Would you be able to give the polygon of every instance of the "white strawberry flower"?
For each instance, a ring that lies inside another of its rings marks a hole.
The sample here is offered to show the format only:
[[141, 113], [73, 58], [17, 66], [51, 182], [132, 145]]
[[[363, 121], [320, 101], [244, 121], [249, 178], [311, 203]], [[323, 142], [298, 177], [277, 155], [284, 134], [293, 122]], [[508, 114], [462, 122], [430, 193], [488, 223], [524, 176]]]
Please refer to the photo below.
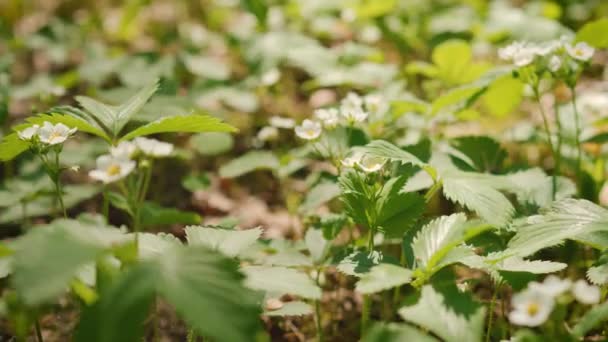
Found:
[[513, 311], [510, 312], [509, 317], [509, 321], [513, 324], [524, 326], [535, 327], [544, 323], [550, 315], [555, 305], [554, 298], [546, 293], [537, 289], [529, 288], [513, 296], [512, 301]]
[[568, 279], [561, 279], [554, 275], [549, 275], [544, 279], [543, 283], [533, 282], [528, 285], [531, 290], [537, 290], [546, 294], [552, 297], [556, 297], [569, 290], [572, 286], [572, 282]]
[[384, 165], [386, 161], [384, 158], [374, 156], [364, 155], [365, 156], [361, 157], [357, 164], [363, 171], [367, 173], [371, 173], [379, 171]]
[[370, 95], [366, 95], [364, 98], [365, 107], [367, 111], [374, 113], [380, 113], [384, 111], [385, 107], [385, 103], [384, 99], [381, 95], [377, 95], [371, 94]]
[[29, 127], [28, 127], [21, 131], [17, 132], [18, 135], [21, 140], [30, 141], [35, 138], [38, 134], [40, 127], [40, 126], [36, 124]]
[[353, 168], [358, 164], [363, 156], [363, 153], [356, 151], [355, 151], [341, 161], [341, 164], [346, 167]]
[[595, 49], [584, 42], [580, 42], [575, 45], [569, 44], [566, 45], [566, 50], [568, 54], [573, 58], [580, 61], [586, 61], [590, 60], [594, 53]]
[[135, 155], [138, 150], [138, 148], [136, 144], [132, 142], [128, 141], [122, 141], [116, 146], [111, 147], [110, 149], [110, 153], [113, 157], [126, 159], [130, 159]]
[[291, 129], [296, 125], [295, 120], [291, 118], [289, 118], [278, 116], [274, 116], [269, 119], [269, 121], [270, 125], [278, 128]]
[[343, 108], [347, 110], [350, 110], [358, 108], [362, 108], [363, 104], [363, 100], [360, 96], [353, 92], [349, 92], [346, 96], [346, 97], [342, 99], [341, 104], [340, 104], [342, 109]]
[[550, 58], [549, 62], [548, 67], [551, 72], [556, 72], [561, 68], [562, 64], [560, 57], [554, 55]]
[[320, 123], [316, 121], [305, 119], [300, 126], [295, 126], [295, 132], [297, 136], [303, 139], [308, 140], [314, 140], [318, 138], [322, 132], [322, 128]]
[[261, 141], [268, 141], [275, 140], [279, 137], [279, 132], [277, 128], [272, 126], [264, 126], [257, 134], [257, 138]]
[[339, 118], [339, 114], [337, 108], [322, 108], [314, 111], [314, 115], [316, 119], [323, 123], [326, 128], [333, 128], [338, 125]]
[[582, 279], [577, 280], [572, 287], [572, 293], [578, 302], [585, 304], [595, 304], [599, 303], [601, 295], [600, 288], [594, 285], [591, 285]]
[[360, 108], [346, 109], [341, 108], [341, 114], [349, 123], [360, 122], [361, 122], [367, 119], [368, 115], [368, 113], [364, 111], [364, 110]]
[[134, 169], [137, 164], [133, 161], [128, 159], [115, 157], [111, 155], [102, 155], [96, 159], [96, 169], [90, 171], [89, 174], [90, 177], [105, 184], [108, 184], [122, 179], [130, 174]]
[[144, 154], [151, 157], [165, 157], [170, 155], [173, 151], [174, 147], [172, 144], [153, 139], [140, 137], [134, 139], [134, 142], [138, 149]]
[[38, 135], [41, 142], [49, 145], [53, 145], [60, 144], [64, 142], [72, 135], [77, 131], [77, 128], [70, 128], [65, 125], [61, 123], [54, 125], [47, 121], [45, 121], [38, 131]]

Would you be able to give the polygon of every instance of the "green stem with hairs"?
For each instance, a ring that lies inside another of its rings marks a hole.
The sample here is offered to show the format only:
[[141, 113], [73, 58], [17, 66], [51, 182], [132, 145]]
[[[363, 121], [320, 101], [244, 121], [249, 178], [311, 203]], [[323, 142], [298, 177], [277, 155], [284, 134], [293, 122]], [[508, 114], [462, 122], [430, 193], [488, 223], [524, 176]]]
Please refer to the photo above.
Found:
[[576, 177], [578, 182], [580, 182], [581, 172], [582, 148], [580, 140], [580, 117], [577, 106], [577, 100], [575, 86], [570, 86], [570, 90], [572, 95], [572, 104], [575, 117], [575, 142], [577, 150], [576, 163]]
[[[540, 94], [538, 90], [538, 87], [534, 87], [534, 94], [535, 98], [539, 105], [539, 108], [542, 116], [544, 129], [547, 135], [547, 139], [551, 152], [553, 158], [557, 165], [557, 152], [553, 144], [551, 137], [551, 131], [549, 127], [548, 119], [543, 106], [540, 98]], [[557, 174], [558, 170], [554, 170], [552, 177], [552, 200], [555, 200], [557, 188]]]
[[499, 291], [500, 287], [499, 285], [495, 285], [492, 298], [491, 299], [489, 311], [488, 326], [487, 325], [486, 337], [485, 341], [488, 342], [491, 340], [491, 331], [493, 323], [494, 313], [494, 311], [497, 295]]

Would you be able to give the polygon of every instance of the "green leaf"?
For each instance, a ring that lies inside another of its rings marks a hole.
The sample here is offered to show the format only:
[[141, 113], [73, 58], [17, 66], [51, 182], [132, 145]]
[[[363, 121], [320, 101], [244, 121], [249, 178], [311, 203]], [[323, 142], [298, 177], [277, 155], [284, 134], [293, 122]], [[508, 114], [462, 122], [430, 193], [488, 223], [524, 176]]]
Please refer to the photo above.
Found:
[[290, 294], [309, 299], [321, 299], [321, 290], [308, 275], [294, 269], [283, 267], [273, 266], [246, 266], [242, 268], [247, 277], [246, 284], [251, 289], [264, 291], [270, 293], [274, 296], [280, 296], [286, 294]]
[[416, 222], [422, 215], [425, 209], [425, 199], [416, 192], [409, 193], [403, 192], [403, 188], [409, 177], [405, 175], [399, 177], [395, 177], [386, 182], [380, 193], [376, 204], [377, 212], [376, 224], [389, 238], [394, 237], [401, 238], [405, 232], [412, 228]]
[[[507, 151], [503, 149], [498, 141], [486, 136], [465, 136], [452, 139], [450, 142], [451, 145], [466, 156], [467, 160], [459, 159], [459, 155], [451, 155], [452, 159], [457, 166], [467, 171], [488, 172], [499, 171], [507, 155]], [[472, 161], [471, 165], [468, 161]]]
[[497, 117], [504, 117], [515, 110], [523, 100], [524, 83], [520, 80], [509, 75], [507, 75], [497, 79], [491, 84], [481, 98], [481, 102], [486, 109], [493, 115]]
[[382, 140], [374, 140], [361, 149], [365, 153], [373, 156], [385, 158], [392, 161], [396, 161], [400, 162], [404, 164], [410, 164], [422, 167], [426, 166], [426, 164], [412, 154], [386, 141]]
[[[63, 198], [65, 206], [69, 209], [86, 200], [96, 195], [101, 190], [97, 185], [82, 184], [84, 185], [68, 185], [63, 188], [64, 192]], [[30, 217], [36, 217], [45, 215], [55, 212], [54, 196], [42, 196], [28, 203], [27, 206], [25, 216]], [[14, 222], [23, 219], [24, 214], [22, 206], [19, 204], [8, 207], [3, 211], [0, 211], [0, 223]]]
[[416, 261], [418, 267], [432, 270], [447, 254], [450, 250], [463, 242], [465, 237], [466, 225], [466, 216], [461, 213], [446, 216], [442, 216], [430, 222], [422, 228], [412, 241], [412, 248]]
[[483, 335], [485, 308], [481, 308], [468, 318], [463, 315], [459, 315], [445, 306], [443, 297], [428, 285], [422, 288], [420, 300], [414, 305], [404, 307], [399, 310], [399, 314], [404, 320], [420, 326], [425, 329], [430, 331], [444, 340], [448, 342], [480, 341]]
[[179, 246], [171, 249], [157, 260], [158, 266], [158, 276], [157, 291], [163, 297], [174, 307], [176, 312], [191, 326], [201, 334], [215, 340], [228, 341], [245, 341], [255, 334], [259, 325], [258, 320], [260, 311], [255, 294], [244, 287], [242, 282], [243, 276], [238, 272], [236, 263], [220, 254], [203, 247], [193, 246]]
[[596, 285], [603, 285], [608, 284], [608, 263], [607, 263], [596, 266], [590, 267], [587, 271], [586, 275], [590, 282]]
[[368, 0], [364, 0], [357, 3], [355, 10], [357, 17], [362, 19], [369, 18], [374, 18], [383, 16], [388, 14], [394, 10], [398, 2], [397, 0], [386, 0], [382, 1]]
[[470, 255], [461, 258], [457, 261], [471, 268], [480, 269], [486, 271], [493, 277], [495, 281], [500, 281], [503, 279], [499, 272], [505, 271], [510, 272], [523, 272], [535, 274], [540, 274], [553, 273], [562, 270], [568, 266], [563, 263], [539, 260], [526, 260], [518, 256], [504, 256], [509, 255], [508, 250], [499, 252], [491, 253], [486, 256]]
[[596, 327], [601, 323], [608, 320], [608, 301], [593, 307], [582, 316], [576, 325], [572, 328], [571, 334], [575, 340], [579, 340], [583, 338], [589, 331]]
[[608, 38], [605, 33], [608, 32], [608, 18], [602, 18], [597, 20], [586, 23], [576, 34], [576, 42], [583, 41], [596, 48], [604, 48], [608, 47]]
[[137, 233], [137, 255], [142, 260], [153, 260], [162, 256], [174, 247], [181, 245], [181, 242], [174, 236], [170, 234], [164, 233], [152, 234], [154, 233]]
[[232, 160], [228, 163], [222, 166], [219, 170], [220, 176], [224, 178], [235, 178], [250, 172], [257, 170], [277, 170], [280, 165], [278, 158], [271, 152], [267, 151], [251, 151], [243, 155]]
[[214, 156], [222, 154], [230, 151], [233, 147], [234, 143], [234, 139], [231, 135], [227, 133], [217, 132], [206, 132], [197, 134], [191, 137], [190, 143], [195, 151], [204, 156]]
[[377, 251], [368, 252], [366, 251], [357, 251], [350, 254], [340, 261], [337, 267], [338, 271], [348, 275], [360, 277], [367, 273], [371, 271], [374, 266], [379, 265], [382, 260], [382, 255]]
[[194, 192], [208, 189], [211, 184], [211, 182], [207, 174], [203, 173], [204, 174], [193, 174], [189, 175], [182, 179], [182, 186], [190, 192]]
[[376, 293], [406, 284], [410, 282], [412, 277], [412, 271], [397, 265], [383, 263], [371, 268], [370, 272], [363, 274], [356, 285], [356, 290], [364, 294]]
[[238, 255], [247, 248], [256, 242], [262, 234], [262, 228], [257, 228], [242, 230], [230, 230], [218, 228], [195, 226], [188, 226], [185, 230], [188, 244], [194, 246], [204, 246], [222, 253], [228, 256], [233, 257]]
[[0, 144], [0, 161], [9, 161], [15, 158], [22, 153], [29, 149], [29, 143], [20, 139], [16, 133], [6, 135]]
[[339, 196], [341, 192], [339, 185], [333, 182], [329, 181], [323, 181], [311, 188], [306, 195], [303, 202], [299, 208], [300, 212], [309, 213], [315, 211], [317, 208]]
[[14, 252], [12, 264], [14, 274], [13, 285], [26, 304], [33, 306], [49, 302], [68, 288], [70, 282], [84, 265], [94, 261], [107, 250], [116, 244], [120, 244], [128, 242], [130, 238], [117, 229], [113, 228], [84, 224], [79, 221], [62, 219], [45, 226], [38, 227], [22, 237], [13, 244]]
[[476, 85], [468, 85], [452, 89], [446, 93], [440, 96], [434, 100], [431, 106], [431, 114], [433, 115], [438, 113], [444, 109], [449, 106], [456, 106], [460, 109], [466, 108], [466, 103], [471, 99], [476, 96], [486, 88]]
[[515, 235], [508, 243], [508, 249], [512, 255], [517, 255], [524, 257], [533, 254], [542, 249], [560, 244], [567, 239], [577, 240], [587, 235], [608, 230], [608, 210], [586, 200], [566, 199], [554, 203], [549, 209], [543, 211], [541, 215], [531, 216], [514, 225]]
[[268, 310], [263, 313], [266, 316], [274, 317], [295, 316], [302, 316], [312, 314], [312, 309], [311, 305], [301, 301], [293, 301], [284, 303], [282, 307], [276, 310]]
[[374, 324], [362, 340], [362, 342], [401, 342], [405, 341], [426, 342], [438, 342], [438, 340], [433, 337], [422, 332], [408, 325], [399, 323], [387, 323], [383, 322]]
[[475, 211], [479, 216], [489, 223], [498, 227], [506, 226], [516, 211], [510, 202], [501, 192], [497, 190], [493, 184], [480, 182], [485, 175], [471, 172], [466, 172], [451, 170], [442, 173], [443, 187], [443, 194], [450, 200], [460, 204], [471, 210]]
[[100, 300], [93, 306], [84, 308], [79, 324], [76, 329], [74, 341], [79, 342], [129, 342], [142, 340], [145, 326], [143, 323], [148, 314], [149, 309], [155, 297], [155, 280], [154, 276], [156, 272], [152, 264], [144, 264], [137, 265], [119, 276], [108, 290], [103, 292]]
[[184, 211], [173, 208], [162, 207], [158, 204], [151, 202], [145, 202], [140, 210], [140, 221], [143, 226], [169, 225], [176, 224], [199, 224], [202, 219], [198, 213], [189, 211]]
[[358, 172], [350, 170], [339, 175], [339, 185], [342, 192], [341, 199], [344, 204], [344, 209], [350, 218], [356, 223], [363, 225], [368, 228], [375, 223], [370, 221], [373, 210], [374, 211], [372, 199], [367, 192], [367, 187], [364, 180]]
[[46, 113], [44, 114], [39, 114], [35, 116], [31, 117], [25, 120], [31, 125], [36, 124], [41, 125], [45, 122], [49, 122], [53, 124], [61, 123], [71, 128], [77, 128], [79, 131], [89, 133], [94, 135], [100, 137], [109, 142], [111, 141], [110, 137], [101, 129], [92, 125], [84, 120], [80, 118], [68, 115], [57, 113]]
[[83, 317], [77, 341], [109, 342], [114, 341], [136, 341], [141, 332], [134, 328], [128, 332], [137, 331], [126, 340], [121, 336], [125, 324], [138, 327], [143, 325], [151, 299], [157, 294], [163, 297], [187, 323], [199, 333], [215, 340], [228, 341], [246, 341], [257, 331], [259, 308], [256, 302], [257, 296], [242, 285], [242, 275], [238, 272], [236, 263], [222, 255], [201, 247], [175, 245], [166, 249], [155, 258], [151, 258], [133, 267], [104, 294], [88, 316]]
[[221, 121], [220, 119], [206, 115], [194, 114], [186, 115], [169, 116], [152, 122], [143, 126], [141, 126], [121, 137], [121, 140], [129, 140], [136, 137], [149, 135], [153, 134], [173, 132], [195, 133], [206, 132], [235, 132], [236, 128]]
[[144, 87], [125, 102], [115, 109], [113, 130], [116, 136], [117, 136], [127, 123], [131, 120], [133, 116], [139, 112], [146, 103], [158, 89], [158, 79], [149, 85]]
[[462, 80], [463, 73], [471, 61], [472, 57], [472, 51], [470, 45], [466, 42], [462, 40], [449, 40], [440, 44], [433, 50], [431, 58], [433, 62], [439, 69], [439, 77], [450, 84], [457, 84], [467, 80]]
[[326, 254], [327, 248], [329, 241], [324, 238], [323, 233], [320, 229], [309, 228], [306, 232], [305, 239], [304, 239], [306, 246], [310, 253], [312, 259], [317, 263], [322, 262]]

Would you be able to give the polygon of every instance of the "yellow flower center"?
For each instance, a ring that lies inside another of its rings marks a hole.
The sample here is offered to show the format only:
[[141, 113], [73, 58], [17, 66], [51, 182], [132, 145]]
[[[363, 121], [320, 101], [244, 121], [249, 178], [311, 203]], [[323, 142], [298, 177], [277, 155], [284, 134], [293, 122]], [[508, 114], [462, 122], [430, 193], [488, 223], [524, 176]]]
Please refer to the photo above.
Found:
[[49, 141], [52, 141], [61, 137], [61, 134], [57, 133], [59, 132], [53, 131], [50, 136], [49, 139]]
[[532, 302], [528, 304], [527, 308], [527, 312], [530, 316], [534, 316], [538, 313], [540, 309], [538, 304], [536, 302]]
[[310, 129], [306, 131], [307, 135], [310, 136], [314, 136], [316, 133], [316, 131], [311, 129]]
[[119, 165], [115, 164], [111, 164], [106, 170], [106, 173], [111, 176], [115, 176], [119, 174], [121, 169]]

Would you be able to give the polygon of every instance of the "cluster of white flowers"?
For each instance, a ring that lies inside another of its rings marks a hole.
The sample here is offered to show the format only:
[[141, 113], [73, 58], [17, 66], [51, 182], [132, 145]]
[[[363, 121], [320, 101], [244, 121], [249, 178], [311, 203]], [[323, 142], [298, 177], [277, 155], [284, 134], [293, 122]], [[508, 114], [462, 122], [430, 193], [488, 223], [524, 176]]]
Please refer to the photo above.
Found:
[[555, 305], [555, 299], [570, 290], [574, 298], [580, 303], [589, 305], [599, 303], [600, 299], [600, 289], [596, 286], [588, 284], [585, 280], [579, 280], [574, 283], [567, 279], [561, 279], [553, 274], [544, 279], [543, 283], [535, 282], [531, 282], [525, 290], [514, 295], [512, 299], [513, 310], [509, 313], [509, 321], [514, 324], [524, 326], [534, 327], [542, 324], [548, 319], [552, 312]]
[[351, 155], [345, 158], [341, 161], [342, 165], [349, 168], [353, 168], [357, 167], [367, 173], [372, 173], [381, 170], [386, 162], [384, 158], [373, 156], [367, 155], [359, 151], [354, 151]]
[[571, 43], [568, 38], [562, 37], [561, 39], [539, 44], [528, 42], [515, 42], [498, 50], [499, 58], [511, 62], [518, 67], [525, 67], [537, 61], [545, 61], [547, 68], [552, 72], [557, 72], [565, 64], [565, 58], [569, 57], [572, 60], [580, 62], [586, 62], [590, 60], [595, 52], [594, 48], [583, 42], [579, 42], [575, 44]]
[[313, 140], [319, 137], [323, 128], [328, 129], [332, 129], [343, 123], [349, 126], [365, 121], [369, 117], [370, 113], [380, 113], [388, 108], [386, 103], [382, 97], [378, 95], [369, 95], [362, 97], [350, 91], [337, 108], [321, 108], [314, 111], [314, 120], [307, 119], [299, 126], [295, 127], [295, 132], [298, 137], [307, 140]]
[[122, 179], [129, 175], [135, 168], [137, 164], [134, 159], [139, 153], [150, 158], [159, 158], [166, 157], [172, 154], [174, 147], [172, 144], [153, 139], [138, 137], [132, 141], [124, 141], [115, 146], [111, 147], [109, 154], [98, 157], [96, 161], [96, 169], [89, 171], [90, 177], [105, 184], [109, 184]]
[[46, 120], [42, 126], [36, 124], [28, 127], [17, 133], [21, 140], [33, 142], [37, 141], [50, 146], [60, 144], [64, 142], [77, 131], [77, 128], [70, 128], [61, 123], [54, 125]]

